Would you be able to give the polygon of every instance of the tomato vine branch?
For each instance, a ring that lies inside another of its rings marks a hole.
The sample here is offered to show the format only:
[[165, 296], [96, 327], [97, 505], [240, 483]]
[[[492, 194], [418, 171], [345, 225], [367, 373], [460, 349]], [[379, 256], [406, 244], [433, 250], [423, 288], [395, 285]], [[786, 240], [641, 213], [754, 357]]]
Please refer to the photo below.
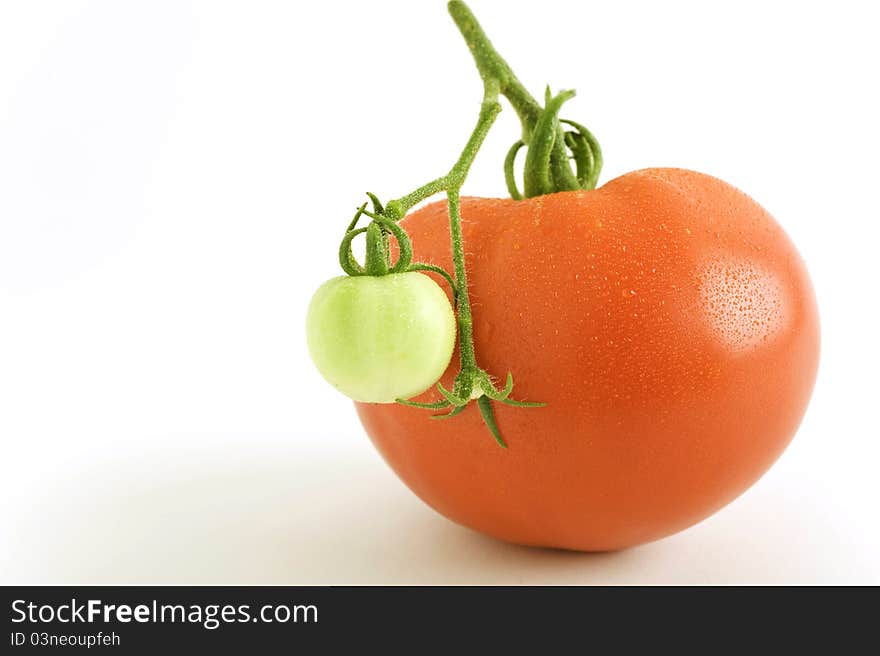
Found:
[[[469, 297], [461, 222], [460, 191], [471, 167], [501, 109], [500, 96], [504, 96], [515, 110], [522, 124], [522, 138], [514, 144], [504, 163], [505, 179], [512, 198], [522, 198], [516, 183], [514, 169], [516, 154], [523, 147], [528, 147], [524, 169], [524, 192], [526, 197], [594, 187], [601, 167], [601, 152], [595, 138], [582, 125], [558, 119], [564, 103], [575, 95], [573, 91], [564, 91], [553, 97], [547, 88], [543, 108], [528, 92], [493, 46], [464, 1], [452, 0], [447, 7], [471, 52], [484, 85], [484, 93], [477, 122], [458, 159], [447, 174], [432, 180], [406, 195], [383, 205], [370, 193], [375, 212], [366, 211], [366, 204], [359, 208], [340, 247], [340, 265], [350, 275], [378, 275], [414, 270], [435, 272], [443, 276], [452, 288], [457, 314], [460, 367], [451, 391], [438, 382], [437, 389], [443, 398], [439, 402], [421, 403], [399, 398], [398, 403], [431, 410], [450, 410], [434, 418], [447, 418], [459, 414], [471, 401], [476, 400], [482, 417], [498, 443], [506, 448], [496, 421], [491, 400], [524, 408], [545, 404], [511, 400], [513, 377], [508, 373], [504, 389], [498, 389], [487, 372], [478, 366], [473, 339], [473, 318]], [[413, 206], [443, 191], [447, 198], [454, 277], [436, 265], [411, 262], [412, 251], [409, 239], [398, 223]], [[365, 232], [367, 240], [366, 261], [363, 267], [356, 262], [351, 251], [352, 238]], [[390, 263], [389, 236], [397, 241], [400, 253], [397, 263]], [[368, 228], [356, 228], [359, 218], [365, 215], [373, 220]], [[574, 131], [565, 132], [563, 123], [573, 127]], [[571, 159], [577, 168], [572, 170]]]

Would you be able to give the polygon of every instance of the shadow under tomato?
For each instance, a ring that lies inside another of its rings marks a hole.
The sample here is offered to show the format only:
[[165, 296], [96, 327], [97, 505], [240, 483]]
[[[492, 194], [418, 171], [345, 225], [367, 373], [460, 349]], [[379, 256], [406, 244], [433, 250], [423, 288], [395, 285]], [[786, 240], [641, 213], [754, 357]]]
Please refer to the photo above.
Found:
[[[302, 445], [317, 442], [290, 434], [213, 436], [189, 447], [163, 445], [137, 459], [107, 459], [44, 490], [12, 540], [13, 569], [3, 575], [5, 583], [356, 584], [556, 584], [701, 583], [840, 580], [842, 571], [823, 561], [814, 519], [802, 514], [811, 511], [811, 503], [767, 507], [766, 499], [755, 504], [737, 504], [704, 524], [666, 540], [619, 552], [585, 553], [507, 544], [455, 525], [426, 507], [403, 486], [364, 440], [339, 441], [319, 450]], [[805, 545], [792, 554], [792, 545]]]

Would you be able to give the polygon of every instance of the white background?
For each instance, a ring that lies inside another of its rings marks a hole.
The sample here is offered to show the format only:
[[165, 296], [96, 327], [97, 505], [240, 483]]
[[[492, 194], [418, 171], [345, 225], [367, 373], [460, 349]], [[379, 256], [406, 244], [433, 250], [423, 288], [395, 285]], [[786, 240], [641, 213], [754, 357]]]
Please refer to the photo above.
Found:
[[[752, 490], [708, 521], [672, 538], [621, 553], [594, 555], [527, 549], [496, 542], [448, 522], [417, 501], [374, 452], [346, 399], [334, 393], [311, 368], [304, 342], [304, 311], [314, 287], [336, 273], [335, 252], [341, 232], [367, 189], [392, 198], [447, 170], [474, 122], [482, 86], [442, 2], [20, 2], [0, 5], [0, 582], [299, 583], [546, 583], [880, 582], [878, 379], [878, 281], [880, 148], [876, 25], [868, 2], [568, 2], [471, 2], [499, 49], [533, 92], [574, 86], [579, 92], [567, 113], [592, 127], [607, 153], [603, 180], [644, 166], [682, 166], [716, 174], [750, 193], [774, 214], [796, 242], [814, 278], [823, 324], [823, 355], [815, 395], [800, 432], [781, 460]], [[464, 190], [479, 195], [505, 195], [499, 162], [518, 132], [512, 110], [506, 109]]]

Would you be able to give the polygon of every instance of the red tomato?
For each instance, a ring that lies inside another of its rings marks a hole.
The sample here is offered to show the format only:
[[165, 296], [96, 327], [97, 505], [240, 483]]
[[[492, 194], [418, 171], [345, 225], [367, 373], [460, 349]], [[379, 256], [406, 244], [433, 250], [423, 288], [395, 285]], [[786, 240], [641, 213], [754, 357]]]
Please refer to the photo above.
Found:
[[[740, 191], [711, 176], [679, 169], [648, 169], [624, 175], [593, 191], [559, 193], [521, 201], [469, 198], [462, 203], [464, 241], [474, 316], [477, 362], [502, 381], [509, 370], [516, 382], [513, 398], [547, 402], [544, 408], [524, 409], [495, 404], [498, 422], [509, 449], [502, 449], [493, 441], [473, 404], [455, 418], [438, 422], [423, 410], [395, 405], [356, 405], [363, 425], [388, 464], [417, 495], [447, 518], [498, 538], [518, 543], [589, 551], [617, 549], [661, 538], [692, 525], [724, 506], [755, 482], [781, 454], [801, 422], [815, 380], [819, 348], [819, 325], [813, 290], [802, 260], [783, 230], [764, 209]], [[436, 203], [413, 213], [403, 222], [413, 241], [416, 259], [452, 268], [445, 203]], [[442, 381], [449, 387], [458, 368], [456, 356]], [[425, 402], [439, 399], [434, 390], [418, 398]]]

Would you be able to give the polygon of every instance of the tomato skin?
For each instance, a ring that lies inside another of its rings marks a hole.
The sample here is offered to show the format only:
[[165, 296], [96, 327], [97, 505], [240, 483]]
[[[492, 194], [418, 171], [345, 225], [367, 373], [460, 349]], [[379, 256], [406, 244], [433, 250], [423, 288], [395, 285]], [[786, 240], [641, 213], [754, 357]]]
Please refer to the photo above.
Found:
[[456, 326], [451, 304], [441, 288], [430, 278], [417, 271], [379, 276], [342, 276], [329, 280], [317, 290], [309, 306], [306, 330], [309, 349], [313, 360], [325, 379], [350, 398], [371, 403], [394, 403], [397, 398], [408, 398], [422, 392], [435, 383], [449, 364], [455, 344]]
[[[510, 370], [516, 382], [513, 397], [548, 403], [545, 408], [525, 409], [496, 405], [497, 420], [510, 449], [498, 449], [473, 406], [451, 421], [431, 421], [426, 412], [402, 406], [356, 406], [366, 431], [390, 466], [419, 497], [448, 518], [498, 538], [516, 543], [589, 551], [618, 549], [661, 538], [700, 521], [737, 497], [765, 472], [789, 443], [806, 409], [818, 366], [819, 332], [817, 309], [809, 276], [793, 244], [769, 214], [745, 194], [711, 176], [679, 169], [649, 169], [626, 174], [593, 191], [560, 193], [526, 200], [463, 199], [462, 211], [478, 363], [500, 379]], [[404, 219], [418, 260], [449, 267], [451, 261], [445, 205], [437, 202]], [[448, 386], [457, 370], [455, 359], [442, 380]], [[418, 400], [437, 400], [432, 390]]]

